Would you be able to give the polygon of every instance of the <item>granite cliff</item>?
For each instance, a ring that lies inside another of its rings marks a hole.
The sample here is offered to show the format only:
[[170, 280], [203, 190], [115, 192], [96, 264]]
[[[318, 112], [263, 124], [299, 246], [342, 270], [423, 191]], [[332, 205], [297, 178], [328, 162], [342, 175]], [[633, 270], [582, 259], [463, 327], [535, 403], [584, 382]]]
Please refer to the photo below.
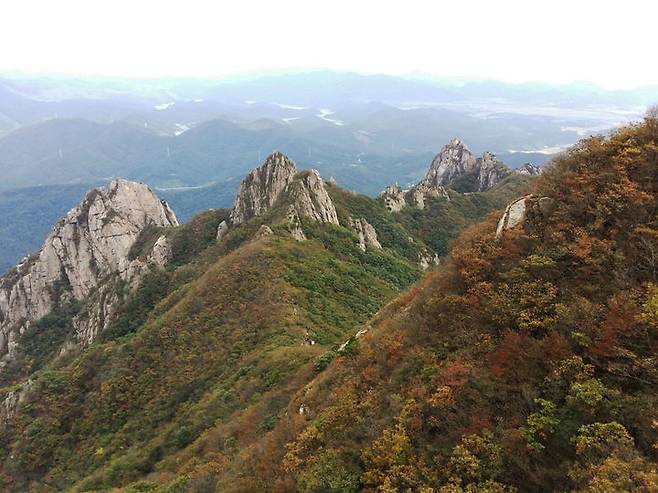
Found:
[[[0, 356], [4, 364], [13, 357], [22, 335], [34, 322], [48, 314], [57, 306], [68, 303], [84, 301], [97, 294], [106, 279], [115, 275], [133, 289], [139, 284], [139, 280], [149, 265], [163, 266], [169, 260], [170, 250], [166, 236], [159, 237], [147, 257], [131, 259], [129, 253], [141, 233], [149, 226], [162, 227], [176, 226], [178, 222], [173, 211], [144, 184], [117, 179], [107, 186], [90, 191], [82, 202], [56, 224], [39, 252], [23, 260], [0, 280]], [[74, 318], [75, 333], [73, 338], [80, 343], [90, 343], [106, 323], [118, 298], [116, 292], [111, 296], [98, 296], [96, 302], [92, 301], [85, 312]]]

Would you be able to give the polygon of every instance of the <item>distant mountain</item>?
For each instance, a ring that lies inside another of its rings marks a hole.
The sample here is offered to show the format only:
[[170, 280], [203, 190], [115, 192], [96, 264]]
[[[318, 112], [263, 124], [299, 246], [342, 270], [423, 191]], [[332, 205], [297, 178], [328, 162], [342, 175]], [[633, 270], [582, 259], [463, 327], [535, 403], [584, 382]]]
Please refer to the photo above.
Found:
[[[322, 71], [222, 80], [197, 81], [181, 79], [141, 81], [110, 79], [0, 78], [0, 192], [10, 193], [0, 197], [5, 215], [0, 244], [4, 246], [0, 267], [6, 267], [43, 238], [53, 217], [35, 222], [34, 230], [23, 228], [38, 186], [58, 215], [80, 199], [81, 191], [120, 176], [144, 182], [170, 198], [183, 220], [205, 208], [228, 206], [242, 175], [275, 149], [286, 152], [304, 168], [315, 168], [342, 186], [373, 196], [395, 181], [405, 189], [419, 182], [438, 146], [459, 134], [477, 156], [488, 150], [513, 169], [530, 162], [541, 164], [581, 137], [607, 130], [640, 114], [657, 93], [651, 87], [632, 91], [607, 91], [588, 85], [509, 84], [489, 81], [454, 82], [440, 79], [373, 76]], [[35, 239], [25, 242], [27, 231], [34, 231]]]
[[[162, 135], [151, 128], [128, 120], [110, 124], [102, 124], [80, 119], [56, 119], [18, 129], [0, 140], [0, 171], [4, 177], [0, 189], [52, 184], [91, 183], [114, 176], [122, 176], [147, 181], [157, 187], [198, 186], [238, 176], [273, 149], [285, 149], [299, 161], [366, 193], [375, 193], [390, 181], [411, 179], [422, 170], [426, 156], [435, 149], [436, 142], [446, 141], [456, 134], [471, 136], [473, 149], [495, 150], [499, 147], [506, 124], [502, 121], [496, 125], [445, 110], [403, 110], [388, 108], [371, 111], [369, 106], [358, 119], [340, 126], [322, 120], [313, 115], [302, 117], [290, 124], [269, 119], [237, 123], [218, 119], [199, 124], [175, 136]], [[540, 146], [542, 141], [527, 137], [528, 124], [523, 136], [511, 132], [505, 139], [504, 149], [520, 147], [524, 141], [527, 146]], [[536, 154], [532, 157], [547, 159], [548, 155]], [[398, 163], [404, 164], [404, 168], [391, 168]], [[547, 135], [546, 131], [537, 129], [537, 134]]]

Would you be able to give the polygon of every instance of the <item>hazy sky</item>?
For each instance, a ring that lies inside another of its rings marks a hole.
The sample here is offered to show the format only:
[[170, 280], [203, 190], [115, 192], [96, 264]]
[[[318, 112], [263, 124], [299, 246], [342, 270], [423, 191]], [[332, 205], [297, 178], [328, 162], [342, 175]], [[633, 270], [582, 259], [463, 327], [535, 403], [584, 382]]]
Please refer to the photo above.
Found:
[[658, 3], [653, 0], [594, 1], [586, 0], [503, 1], [443, 1], [277, 0], [263, 1], [243, 0], [221, 1], [177, 0], [21, 0], [1, 2], [0, 72], [27, 71], [143, 77], [174, 76], [214, 77], [249, 71], [280, 69], [326, 68], [395, 74], [422, 72], [450, 76], [489, 77], [512, 81], [542, 80], [551, 82], [592, 81], [610, 88], [658, 84], [656, 21], [658, 14]]

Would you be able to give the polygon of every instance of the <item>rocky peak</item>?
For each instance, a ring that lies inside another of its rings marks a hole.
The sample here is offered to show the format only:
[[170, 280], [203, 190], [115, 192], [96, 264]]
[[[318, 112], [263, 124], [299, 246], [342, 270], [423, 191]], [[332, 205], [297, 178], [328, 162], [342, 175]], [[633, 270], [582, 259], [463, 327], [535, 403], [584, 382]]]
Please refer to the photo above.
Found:
[[484, 191], [490, 189], [501, 181], [511, 173], [510, 169], [504, 164], [496, 158], [495, 154], [487, 151], [483, 153], [482, 157], [478, 158], [476, 167], [478, 187], [476, 191]]
[[[339, 224], [335, 207], [328, 193], [324, 182], [316, 170], [304, 171], [298, 174], [294, 162], [280, 152], [275, 152], [267, 158], [263, 165], [250, 172], [241, 183], [230, 218], [231, 224], [238, 225], [266, 212], [284, 195], [290, 202], [290, 207], [288, 211], [288, 217], [294, 225], [292, 231], [295, 237], [301, 240], [303, 236], [303, 232], [300, 227], [299, 218], [303, 217], [326, 223]], [[218, 226], [217, 239], [220, 240], [229, 231], [229, 223], [223, 222]]]
[[476, 166], [476, 160], [466, 145], [459, 139], [455, 138], [448, 143], [433, 160], [423, 183], [432, 186], [444, 186], [449, 184], [461, 175], [473, 172]]
[[473, 180], [472, 191], [484, 191], [490, 189], [511, 173], [508, 167], [498, 160], [492, 152], [485, 152], [481, 157], [476, 159], [465, 144], [459, 139], [452, 139], [434, 159], [424, 180], [419, 184], [428, 187], [450, 187], [459, 178], [466, 175], [472, 176]]
[[321, 222], [326, 223], [339, 224], [335, 207], [327, 191], [324, 183], [317, 170], [311, 170], [301, 173], [287, 188], [287, 192], [292, 203], [300, 217], [306, 217]]
[[[137, 266], [138, 260], [130, 260], [129, 252], [142, 231], [148, 226], [167, 227], [177, 225], [176, 215], [166, 203], [162, 201], [144, 184], [118, 179], [112, 181], [108, 186], [95, 189], [88, 193], [83, 201], [56, 224], [39, 252], [20, 264], [7, 275], [0, 279], [0, 356], [11, 355], [17, 343], [19, 335], [33, 322], [48, 314], [58, 303], [86, 299], [110, 274], [117, 274], [130, 285], [134, 285], [136, 276], [141, 275], [143, 265]], [[166, 262], [168, 258], [168, 244], [165, 238], [157, 240], [151, 260], [156, 263]]]
[[269, 156], [261, 166], [251, 171], [242, 181], [235, 199], [234, 207], [230, 219], [233, 224], [237, 225], [263, 213], [272, 207], [283, 191], [293, 180], [297, 172], [295, 163], [282, 153], [276, 151]]
[[538, 175], [542, 173], [542, 168], [533, 163], [528, 162], [524, 164], [516, 171], [520, 174], [534, 176]]

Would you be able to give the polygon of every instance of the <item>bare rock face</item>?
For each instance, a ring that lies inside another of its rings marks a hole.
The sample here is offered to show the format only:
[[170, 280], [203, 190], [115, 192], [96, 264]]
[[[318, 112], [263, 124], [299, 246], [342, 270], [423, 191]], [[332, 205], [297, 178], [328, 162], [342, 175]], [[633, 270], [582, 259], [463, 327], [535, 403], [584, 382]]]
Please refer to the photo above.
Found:
[[[103, 284], [93, 293], [85, 311], [73, 319], [73, 325], [75, 329], [75, 339], [81, 345], [91, 344], [102, 331], [106, 329], [114, 318], [121, 304], [122, 298], [115, 285], [111, 283]], [[121, 279], [126, 282], [130, 292], [136, 291], [145, 274], [152, 268], [162, 269], [170, 262], [173, 255], [170, 243], [166, 236], [162, 235], [157, 239], [148, 255], [142, 259], [138, 258], [131, 261], [127, 270], [121, 275]]]
[[397, 184], [387, 187], [380, 195], [383, 199], [386, 207], [390, 212], [397, 212], [401, 210], [406, 206], [405, 193]]
[[467, 175], [472, 175], [475, 183], [475, 191], [484, 191], [490, 189], [510, 174], [511, 170], [496, 158], [492, 152], [485, 152], [481, 157], [476, 159], [465, 144], [459, 139], [452, 139], [434, 159], [426, 176], [421, 184], [432, 187], [450, 187], [457, 178]]
[[310, 170], [293, 180], [286, 190], [292, 203], [300, 217], [305, 217], [319, 222], [339, 225], [338, 219], [335, 207], [327, 191], [324, 183], [317, 170]]
[[391, 212], [398, 212], [408, 204], [424, 210], [427, 199], [436, 199], [451, 200], [447, 189], [454, 185], [457, 180], [463, 177], [467, 177], [468, 191], [479, 192], [488, 190], [496, 185], [513, 172], [491, 152], [485, 152], [481, 157], [476, 159], [466, 145], [459, 139], [455, 138], [449, 142], [433, 160], [424, 179], [409, 190], [402, 190], [397, 184], [389, 186], [380, 194], [387, 209]]
[[513, 229], [522, 224], [525, 220], [527, 208], [530, 197], [525, 197], [518, 199], [508, 205], [503, 215], [499, 221], [496, 232], [496, 237], [500, 237], [505, 230]]
[[304, 241], [307, 239], [301, 227], [301, 222], [298, 215], [297, 211], [293, 205], [290, 205], [287, 212], [288, 227], [292, 237], [298, 241]]
[[[230, 218], [232, 225], [238, 225], [271, 209], [282, 196], [286, 196], [290, 201], [295, 213], [297, 224], [300, 217], [306, 218], [325, 223], [339, 224], [335, 207], [328, 193], [324, 182], [316, 170], [305, 171], [297, 175], [295, 163], [279, 152], [275, 152], [266, 159], [263, 165], [249, 173], [240, 186]], [[225, 235], [229, 228], [229, 224], [221, 223], [218, 229], [217, 238], [219, 239]], [[291, 230], [296, 237], [301, 240], [303, 236], [302, 230], [298, 227]]]
[[496, 158], [494, 154], [490, 152], [485, 152], [482, 157], [477, 160], [477, 178], [478, 186], [477, 191], [483, 191], [488, 190], [496, 185], [512, 173], [509, 168]]
[[221, 240], [226, 234], [229, 230], [229, 226], [227, 222], [224, 220], [219, 224], [216, 235], [216, 241], [221, 241]]
[[80, 205], [70, 211], [67, 216], [57, 223], [39, 252], [20, 264], [6, 276], [0, 279], [0, 357], [12, 357], [21, 334], [35, 321], [50, 313], [57, 303], [84, 300], [98, 288], [107, 277], [114, 274], [131, 286], [137, 285], [147, 263], [163, 264], [169, 260], [170, 250], [165, 237], [158, 239], [149, 258], [145, 260], [129, 258], [129, 252], [142, 231], [149, 225], [161, 227], [178, 225], [175, 215], [166, 203], [162, 201], [144, 184], [119, 179], [113, 181], [107, 186], [90, 191]]
[[433, 160], [423, 183], [432, 186], [445, 186], [449, 185], [458, 177], [465, 174], [471, 173], [476, 170], [477, 161], [473, 155], [463, 142], [459, 139], [455, 138], [448, 143]]
[[529, 163], [526, 163], [517, 170], [518, 173], [524, 175], [536, 176], [542, 173], [542, 168], [538, 166], [533, 163], [527, 162]]
[[408, 194], [411, 203], [421, 210], [425, 208], [425, 202], [427, 198], [450, 200], [447, 190], [442, 186], [431, 185], [424, 181], [423, 181], [410, 190]]
[[537, 197], [533, 195], [528, 195], [514, 201], [507, 206], [503, 215], [497, 224], [496, 237], [501, 238], [505, 231], [517, 228], [523, 226], [530, 211], [534, 211], [547, 219], [554, 211], [556, 204], [554, 199], [547, 197]]
[[433, 254], [427, 250], [424, 250], [419, 253], [418, 262], [421, 270], [425, 271], [434, 266], [439, 265], [440, 260], [437, 254]]
[[296, 174], [296, 167], [294, 162], [278, 151], [269, 155], [263, 165], [251, 171], [243, 180], [237, 193], [233, 210], [230, 217], [232, 224], [237, 225], [263, 213], [272, 207], [283, 191], [293, 180]]
[[382, 249], [382, 247], [378, 240], [376, 231], [372, 225], [364, 218], [356, 219], [349, 218], [350, 225], [357, 234], [359, 242], [358, 245], [362, 251], [366, 251], [368, 245], [377, 249]]
[[7, 426], [10, 419], [14, 416], [16, 412], [30, 397], [30, 392], [34, 384], [33, 380], [28, 380], [22, 384], [22, 385], [7, 393], [5, 398], [0, 405], [0, 430], [5, 429]]

